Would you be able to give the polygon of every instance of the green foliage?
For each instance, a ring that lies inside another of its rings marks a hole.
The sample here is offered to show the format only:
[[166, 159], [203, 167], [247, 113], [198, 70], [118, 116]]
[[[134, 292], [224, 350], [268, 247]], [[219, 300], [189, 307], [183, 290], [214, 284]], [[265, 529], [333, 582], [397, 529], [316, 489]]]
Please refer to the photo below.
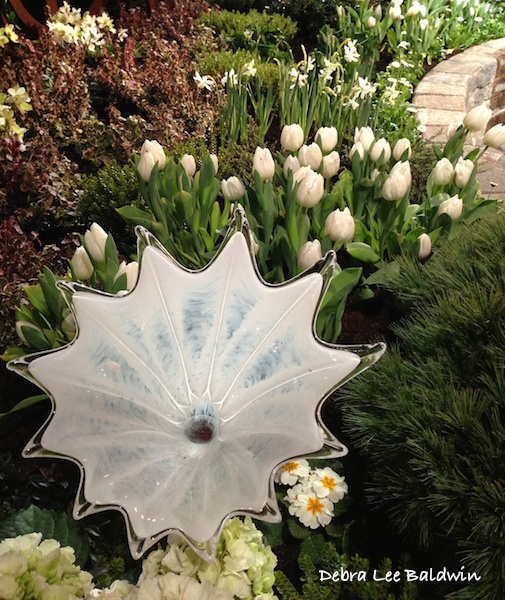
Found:
[[227, 72], [233, 69], [238, 73], [244, 65], [254, 59], [254, 64], [257, 69], [257, 75], [261, 82], [262, 87], [266, 88], [271, 84], [277, 83], [279, 77], [278, 66], [274, 63], [261, 61], [256, 53], [252, 51], [242, 49], [234, 50], [223, 49], [210, 52], [203, 52], [198, 55], [196, 65], [196, 69], [202, 74], [209, 75], [218, 81]]
[[75, 551], [77, 564], [84, 567], [89, 553], [89, 540], [87, 535], [69, 515], [52, 510], [41, 509], [33, 505], [28, 508], [8, 516], [0, 522], [0, 539], [11, 538], [35, 532], [42, 533], [44, 539], [55, 539], [63, 546], [71, 546]]
[[[417, 586], [412, 582], [407, 582], [400, 577], [400, 584], [395, 584], [385, 581], [385, 574], [392, 571], [392, 563], [390, 559], [384, 559], [377, 568], [371, 569], [369, 560], [358, 555], [350, 556], [339, 553], [333, 543], [329, 542], [319, 548], [320, 552], [317, 560], [305, 552], [301, 552], [298, 560], [299, 566], [303, 573], [302, 579], [303, 583], [301, 593], [297, 589], [284, 573], [276, 571], [276, 587], [282, 600], [415, 600], [417, 596]], [[321, 579], [322, 571], [325, 578], [329, 574], [338, 573], [339, 579], [341, 571], [357, 574], [352, 581], [333, 581], [332, 578]]]
[[283, 52], [290, 53], [290, 44], [297, 30], [296, 24], [288, 17], [278, 14], [269, 14], [263, 11], [252, 10], [245, 14], [237, 11], [222, 11], [212, 10], [201, 15], [199, 22], [213, 29], [223, 43], [233, 50], [243, 49], [252, 50], [264, 58], [274, 57]]
[[81, 213], [84, 222], [98, 222], [108, 231], [112, 233], [122, 248], [135, 244], [135, 239], [131, 227], [126, 226], [125, 222], [117, 213], [117, 208], [131, 204], [142, 208], [143, 204], [139, 199], [139, 188], [134, 165], [121, 165], [114, 159], [110, 164], [99, 170], [97, 174], [84, 176], [81, 183], [82, 191], [78, 192], [80, 196], [78, 204], [78, 209]]
[[307, 38], [314, 39], [321, 28], [325, 25], [334, 26], [338, 24], [337, 10], [337, 6], [347, 3], [339, 0], [305, 0], [301, 2], [298, 0], [273, 0], [270, 4], [270, 10], [284, 14], [289, 17], [298, 24], [300, 29]]
[[[469, 584], [453, 597], [483, 600], [499, 600], [505, 596], [504, 514], [505, 510], [505, 377], [505, 213], [501, 213], [460, 228], [458, 237], [446, 242], [427, 264], [421, 265], [405, 258], [399, 262], [401, 269], [389, 272], [389, 286], [404, 303], [409, 315], [394, 327], [399, 340], [371, 372], [364, 374], [348, 385], [343, 406], [346, 426], [356, 445], [371, 462], [367, 492], [370, 501], [388, 512], [391, 523], [400, 533], [431, 550], [434, 560], [460, 556], [467, 571], [475, 572], [483, 579]], [[445, 550], [439, 549], [443, 539]]]

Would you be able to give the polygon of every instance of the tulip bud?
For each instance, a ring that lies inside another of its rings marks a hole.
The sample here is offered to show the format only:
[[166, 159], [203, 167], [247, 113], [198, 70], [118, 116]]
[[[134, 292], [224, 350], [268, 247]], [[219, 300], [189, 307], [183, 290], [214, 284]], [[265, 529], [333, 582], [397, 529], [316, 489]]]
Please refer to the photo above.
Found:
[[17, 321], [15, 327], [16, 333], [23, 343], [27, 346], [32, 346], [25, 336], [24, 330], [30, 329], [36, 332], [42, 336], [44, 335], [42, 331], [39, 327], [32, 323], [24, 320], [19, 320], [21, 321]]
[[458, 219], [461, 215], [463, 210], [463, 200], [456, 195], [440, 203], [438, 208], [437, 215], [447, 214], [450, 218], [454, 220]]
[[196, 162], [193, 156], [188, 154], [184, 154], [179, 162], [184, 169], [188, 177], [193, 177], [196, 172]]
[[402, 138], [397, 141], [394, 147], [393, 152], [393, 157], [399, 162], [402, 158], [404, 153], [408, 150], [407, 158], [410, 159], [412, 151], [411, 150], [411, 145], [410, 141], [406, 138]]
[[321, 200], [325, 192], [324, 185], [324, 179], [322, 175], [313, 171], [307, 167], [309, 170], [301, 180], [296, 191], [296, 199], [299, 204], [305, 208], [310, 208], [316, 206]]
[[137, 262], [133, 261], [127, 264], [124, 260], [119, 266], [118, 270], [114, 278], [114, 282], [118, 280], [121, 275], [125, 274], [127, 279], [126, 285], [126, 289], [129, 290], [133, 289], [137, 281], [138, 275], [139, 266]]
[[70, 342], [74, 338], [76, 333], [77, 327], [75, 319], [73, 314], [69, 313], [63, 320], [61, 323], [61, 329], [65, 335], [65, 336]]
[[214, 169], [214, 175], [216, 175], [218, 171], [218, 158], [216, 154], [210, 154], [209, 156], [212, 162]]
[[322, 166], [322, 173], [324, 178], [328, 179], [334, 176], [338, 173], [340, 166], [340, 157], [337, 151], [332, 151], [331, 153], [323, 157]]
[[245, 189], [241, 181], [237, 177], [233, 176], [225, 180], [224, 178], [221, 182], [221, 190], [224, 198], [229, 201], [234, 202], [242, 198], [245, 194]]
[[87, 251], [93, 260], [97, 262], [105, 262], [105, 247], [108, 235], [98, 223], [93, 223], [88, 231], [86, 231], [84, 235], [84, 243]]
[[363, 160], [365, 155], [365, 151], [361, 142], [359, 141], [355, 143], [354, 143], [351, 149], [349, 154], [349, 158], [352, 159], [355, 153], [357, 152], [361, 160]]
[[325, 234], [329, 236], [331, 240], [342, 244], [353, 240], [355, 229], [355, 223], [348, 207], [343, 210], [337, 209], [330, 213], [326, 219], [325, 224]]
[[449, 185], [452, 181], [454, 174], [454, 168], [450, 160], [445, 157], [438, 161], [431, 173], [432, 180], [434, 184], [439, 185]]
[[389, 13], [390, 17], [394, 20], [400, 19], [402, 15], [402, 11], [401, 6], [392, 5], [389, 9]]
[[298, 153], [298, 158], [301, 166], [310, 166], [312, 170], [317, 170], [321, 164], [322, 160], [322, 153], [321, 149], [318, 144], [314, 143], [309, 144], [311, 145], [303, 145], [300, 149]]
[[452, 137], [456, 132], [461, 124], [461, 122], [456, 122], [448, 125], [446, 134], [447, 140], [450, 140]]
[[285, 125], [281, 133], [281, 146], [285, 149], [291, 152], [297, 151], [303, 145], [304, 139], [304, 133], [302, 127], [297, 123], [289, 125]]
[[462, 188], [466, 186], [472, 175], [475, 167], [475, 165], [470, 159], [466, 159], [466, 160], [461, 157], [460, 156], [454, 168], [455, 178], [454, 176], [454, 181], [457, 187]]
[[360, 129], [356, 128], [355, 130], [354, 141], [355, 143], [360, 142], [365, 152], [368, 152], [370, 148], [374, 141], [374, 133], [371, 127], [361, 127]]
[[88, 254], [83, 246], [79, 246], [76, 250], [70, 262], [74, 276], [78, 279], [82, 281], [88, 280], [92, 275], [94, 270]]
[[370, 175], [370, 179], [375, 182], [380, 173], [379, 169], [374, 168]]
[[389, 142], [384, 138], [380, 138], [375, 142], [371, 148], [370, 153], [370, 157], [372, 161], [377, 162], [382, 156], [384, 162], [388, 162], [391, 157], [391, 148]]
[[485, 146], [497, 149], [502, 148], [505, 144], [505, 125], [501, 124], [496, 124], [487, 131], [484, 135], [483, 141]]
[[139, 163], [137, 165], [137, 169], [142, 180], [148, 182], [150, 178], [153, 169], [156, 162], [153, 155], [149, 150], [144, 150], [141, 154]]
[[287, 179], [289, 171], [296, 172], [300, 167], [301, 166], [299, 162], [298, 158], [292, 155], [289, 155], [286, 159], [283, 166], [283, 171], [284, 175]]
[[396, 201], [402, 199], [408, 191], [412, 181], [409, 161], [399, 162], [394, 165], [389, 175], [382, 188], [382, 195], [385, 200], [392, 201]]
[[256, 256], [258, 254], [259, 250], [259, 246], [257, 242], [256, 238], [252, 231], [249, 231], [251, 246], [253, 253]]
[[418, 259], [422, 260], [423, 259], [430, 255], [432, 246], [431, 239], [427, 233], [422, 233], [418, 238], [419, 247], [418, 254]]
[[318, 239], [313, 242], [309, 241], [304, 244], [301, 248], [299, 252], [297, 257], [298, 265], [301, 270], [305, 270], [311, 267], [315, 264], [322, 259], [322, 254], [321, 245]]
[[339, 18], [343, 18], [343, 17], [345, 13], [344, 8], [342, 5], [338, 5], [336, 8], [336, 11]]
[[367, 20], [367, 27], [370, 29], [374, 28], [376, 25], [376, 21], [375, 17], [371, 16], [369, 16]]
[[492, 115], [492, 110], [484, 105], [481, 105], [476, 107], [470, 111], [466, 114], [463, 120], [463, 125], [471, 132], [479, 132], [485, 129], [488, 122]]
[[316, 133], [315, 139], [321, 148], [322, 152], [326, 154], [332, 151], [335, 147], [338, 141], [338, 130], [334, 127], [320, 127]]
[[143, 144], [141, 148], [141, 155], [147, 151], [151, 152], [155, 164], [157, 163], [160, 170], [164, 168], [166, 164], [166, 156], [162, 147], [156, 140], [148, 140], [146, 139]]
[[270, 152], [267, 148], [263, 148], [257, 147], [254, 155], [253, 162], [253, 172], [257, 172], [259, 176], [263, 181], [267, 181], [272, 180], [275, 174], [275, 164], [272, 156]]

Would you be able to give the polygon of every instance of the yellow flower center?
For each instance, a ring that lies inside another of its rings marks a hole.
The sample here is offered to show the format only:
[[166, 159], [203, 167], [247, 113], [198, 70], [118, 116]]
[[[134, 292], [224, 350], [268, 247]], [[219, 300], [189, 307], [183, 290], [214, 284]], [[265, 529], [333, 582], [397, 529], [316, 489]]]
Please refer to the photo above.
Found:
[[334, 478], [326, 475], [321, 480], [322, 486], [331, 491], [336, 487], [336, 482]]
[[289, 473], [290, 473], [299, 467], [299, 463], [292, 461], [283, 465], [283, 470], [288, 472]]
[[320, 499], [316, 497], [309, 497], [307, 503], [307, 511], [311, 512], [313, 516], [314, 515], [323, 513], [324, 506]]

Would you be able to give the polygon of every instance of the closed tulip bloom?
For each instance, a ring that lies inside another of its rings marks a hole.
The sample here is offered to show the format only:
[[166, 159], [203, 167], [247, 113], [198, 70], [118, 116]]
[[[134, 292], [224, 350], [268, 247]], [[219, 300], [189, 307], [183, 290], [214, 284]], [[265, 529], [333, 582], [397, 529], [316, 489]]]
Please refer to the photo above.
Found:
[[300, 149], [298, 153], [298, 158], [301, 166], [310, 166], [312, 170], [317, 170], [321, 164], [322, 160], [322, 153], [321, 149], [318, 144], [313, 142], [309, 145], [303, 145]]
[[311, 267], [315, 264], [322, 259], [322, 251], [320, 241], [318, 240], [306, 242], [301, 248], [299, 252], [297, 257], [298, 265], [301, 270], [305, 270]]
[[149, 180], [156, 161], [151, 151], [146, 150], [141, 154], [139, 162], [137, 165], [137, 169], [142, 180], [148, 182]]
[[77, 327], [74, 315], [70, 312], [63, 320], [61, 323], [61, 328], [66, 337], [69, 341], [73, 339], [76, 333]]
[[[42, 336], [44, 335], [42, 331], [39, 327], [32, 323], [24, 320], [19, 320], [21, 321], [17, 321], [15, 327], [16, 333], [21, 340], [26, 346], [30, 346], [30, 344], [26, 337], [23, 330], [30, 329], [36, 332]], [[16, 596], [12, 596], [13, 598]]]
[[437, 215], [447, 214], [450, 218], [454, 220], [458, 219], [461, 215], [463, 210], [463, 200], [456, 195], [442, 202], [439, 206], [437, 213]]
[[365, 155], [365, 151], [361, 142], [359, 141], [355, 143], [354, 143], [350, 151], [349, 156], [352, 159], [355, 153], [359, 153], [358, 154], [361, 160], [363, 160]]
[[322, 175], [311, 170], [309, 170], [301, 180], [296, 191], [296, 199], [299, 204], [305, 208], [310, 208], [316, 206], [321, 200], [324, 194], [324, 179]]
[[454, 168], [450, 160], [445, 157], [438, 161], [431, 173], [432, 180], [434, 184], [439, 185], [448, 185], [452, 182], [454, 175]]
[[180, 164], [184, 169], [189, 177], [193, 177], [196, 172], [196, 162], [193, 156], [188, 154], [184, 154], [180, 160]]
[[332, 151], [331, 153], [323, 157], [322, 166], [322, 173], [324, 178], [328, 179], [336, 175], [340, 168], [340, 157], [337, 151]]
[[464, 159], [461, 157], [459, 157], [454, 169], [455, 176], [454, 181], [457, 187], [464, 188], [467, 184], [471, 177], [475, 167], [475, 163], [469, 159]]
[[88, 231], [86, 231], [84, 235], [84, 243], [87, 251], [91, 257], [97, 262], [105, 262], [105, 246], [108, 235], [98, 223], [93, 223]]
[[505, 145], [505, 125], [501, 124], [496, 124], [488, 130], [485, 134], [483, 139], [484, 145], [490, 147], [498, 149]]
[[127, 279], [126, 285], [126, 289], [129, 290], [133, 289], [137, 281], [138, 275], [139, 266], [137, 262], [133, 261], [127, 264], [124, 260], [119, 266], [118, 270], [114, 278], [114, 281], [117, 281], [121, 275], [125, 274]]
[[389, 9], [389, 14], [393, 20], [395, 20], [399, 19], [402, 15], [402, 11], [401, 6], [392, 5]]
[[289, 155], [286, 159], [283, 166], [283, 171], [284, 175], [287, 179], [289, 171], [296, 172], [300, 167], [301, 166], [299, 162], [298, 158], [292, 155]]
[[291, 152], [297, 151], [303, 145], [304, 139], [304, 133], [302, 127], [298, 124], [293, 124], [284, 126], [281, 133], [281, 146], [287, 150]]
[[263, 148], [257, 147], [254, 155], [253, 162], [253, 172], [257, 172], [260, 177], [263, 181], [267, 181], [272, 180], [275, 174], [275, 164], [272, 156], [270, 152], [267, 148]]
[[326, 219], [325, 224], [325, 234], [329, 236], [331, 240], [342, 244], [353, 240], [355, 229], [355, 223], [348, 207], [343, 210], [337, 209], [330, 213]]
[[429, 256], [431, 252], [432, 245], [430, 237], [427, 233], [422, 233], [418, 238], [419, 247], [418, 254], [418, 258], [421, 260]]
[[241, 181], [237, 177], [233, 176], [225, 180], [224, 178], [221, 182], [221, 190], [225, 199], [229, 201], [234, 202], [242, 198], [245, 194], [245, 189]]
[[395, 145], [393, 150], [393, 154], [394, 158], [398, 161], [402, 158], [403, 154], [408, 150], [407, 158], [411, 158], [411, 145], [410, 141], [406, 138], [401, 138], [403, 139], [398, 140]]
[[450, 140], [454, 134], [455, 134], [459, 127], [462, 123], [460, 122], [456, 122], [448, 125], [446, 133], [446, 136], [447, 140]]
[[368, 152], [374, 141], [374, 133], [370, 126], [362, 127], [360, 129], [356, 128], [355, 130], [354, 141], [355, 143], [360, 142], [365, 152]]
[[88, 280], [92, 275], [94, 269], [88, 254], [83, 246], [79, 246], [76, 250], [71, 260], [70, 260], [72, 271], [75, 276], [78, 279], [82, 281]]
[[320, 127], [316, 133], [315, 138], [316, 142], [320, 145], [322, 152], [326, 154], [332, 151], [335, 147], [338, 141], [338, 133], [336, 128], [332, 126], [332, 127]]
[[375, 142], [371, 148], [370, 152], [370, 156], [372, 161], [376, 162], [383, 156], [384, 162], [388, 162], [391, 157], [391, 146], [385, 138], [380, 138]]
[[214, 169], [214, 174], [216, 175], [219, 167], [218, 158], [216, 154], [210, 154], [209, 156], [212, 162]]
[[371, 16], [367, 18], [367, 27], [370, 29], [374, 28], [376, 25], [376, 21], [375, 17]]
[[148, 140], [146, 139], [143, 144], [141, 148], [141, 154], [147, 151], [151, 152], [154, 162], [158, 164], [159, 169], [163, 169], [166, 164], [166, 156], [164, 152], [163, 147], [155, 140]]
[[492, 115], [492, 110], [484, 105], [479, 105], [470, 111], [466, 114], [463, 120], [463, 125], [471, 132], [479, 132], [485, 129], [488, 122]]
[[389, 175], [382, 188], [382, 194], [383, 198], [389, 201], [396, 201], [402, 199], [407, 192], [411, 184], [412, 179], [411, 176], [410, 165], [408, 161], [403, 162], [399, 162], [394, 165]]

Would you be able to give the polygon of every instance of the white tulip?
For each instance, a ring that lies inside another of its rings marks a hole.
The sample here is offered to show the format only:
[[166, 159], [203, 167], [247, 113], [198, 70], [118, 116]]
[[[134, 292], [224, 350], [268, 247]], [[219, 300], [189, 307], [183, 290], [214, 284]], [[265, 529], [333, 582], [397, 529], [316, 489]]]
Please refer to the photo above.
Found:
[[216, 154], [210, 154], [209, 156], [212, 162], [214, 169], [214, 175], [216, 175], [219, 167], [218, 158]]
[[343, 211], [337, 209], [330, 213], [326, 219], [325, 224], [325, 234], [329, 236], [331, 240], [342, 244], [353, 240], [355, 229], [355, 223], [348, 207], [345, 207]]
[[[322, 175], [313, 171], [309, 168], [308, 172], [305, 175], [299, 182], [296, 192], [296, 199], [299, 204], [305, 208], [310, 208], [316, 206], [321, 200], [325, 192], [324, 185], [324, 179]], [[296, 175], [299, 173], [301, 169], [295, 174]]]
[[301, 270], [305, 270], [311, 267], [315, 264], [322, 259], [322, 254], [321, 245], [318, 239], [313, 242], [309, 241], [304, 244], [301, 248], [299, 252], [297, 257], [298, 265]]
[[267, 181], [272, 180], [275, 174], [275, 164], [272, 156], [269, 150], [270, 149], [257, 147], [254, 155], [253, 162], [253, 172], [257, 172], [259, 176], [263, 181]]
[[439, 185], [448, 185], [452, 182], [454, 175], [454, 168], [450, 160], [445, 157], [438, 161], [431, 173], [432, 180], [434, 184]]
[[469, 131], [474, 133], [479, 132], [485, 129], [488, 122], [492, 115], [492, 110], [484, 105], [479, 105], [470, 111], [466, 114], [463, 120], [463, 124]]
[[184, 169], [188, 177], [193, 177], [196, 172], [196, 162], [194, 156], [188, 154], [184, 154], [179, 162]]
[[288, 172], [291, 171], [294, 173], [299, 169], [301, 165], [300, 164], [298, 158], [292, 155], [289, 155], [286, 159], [283, 166], [283, 172], [285, 177], [287, 178], [288, 176]]
[[408, 191], [412, 181], [409, 161], [395, 163], [391, 171], [382, 188], [382, 195], [385, 200], [392, 201], [396, 201], [402, 199]]
[[368, 152], [370, 148], [374, 141], [374, 133], [370, 126], [362, 127], [360, 129], [356, 128], [355, 130], [354, 141], [355, 143], [360, 142], [365, 152]]
[[142, 180], [146, 182], [150, 181], [150, 177], [156, 161], [152, 153], [148, 150], [144, 150], [141, 154], [139, 162], [137, 165], [137, 169]]
[[475, 167], [475, 163], [469, 159], [464, 159], [460, 156], [454, 168], [455, 177], [454, 178], [454, 182], [458, 188], [463, 188], [466, 186], [472, 175]]
[[160, 170], [164, 168], [166, 164], [166, 156], [164, 152], [163, 147], [155, 140], [148, 140], [146, 139], [143, 144], [141, 148], [141, 157], [144, 152], [148, 151], [152, 154], [155, 164], [157, 163]]
[[321, 149], [317, 143], [314, 142], [309, 145], [304, 145], [299, 149], [298, 156], [299, 161], [301, 166], [310, 166], [313, 170], [317, 170], [321, 164], [322, 160], [322, 153]]
[[233, 176], [225, 180], [224, 178], [221, 182], [221, 190], [224, 198], [229, 201], [234, 202], [242, 198], [245, 194], [245, 189], [241, 181], [237, 177]]
[[316, 133], [315, 138], [316, 142], [320, 145], [322, 152], [326, 154], [332, 151], [335, 147], [338, 141], [338, 132], [336, 128], [332, 126], [332, 127], [320, 127]]
[[418, 258], [421, 260], [425, 258], [430, 255], [432, 246], [431, 239], [427, 233], [423, 233], [418, 237], [419, 247], [418, 254]]
[[391, 5], [389, 9], [389, 13], [390, 17], [394, 20], [400, 19], [402, 15], [402, 11], [401, 6], [393, 5]]
[[91, 257], [97, 262], [105, 262], [105, 246], [108, 235], [98, 223], [93, 223], [88, 231], [86, 231], [84, 235], [84, 243], [87, 251]]
[[376, 21], [375, 17], [371, 16], [367, 18], [367, 27], [370, 29], [374, 28], [376, 25]]
[[446, 133], [446, 136], [447, 140], [450, 140], [454, 134], [455, 134], [459, 127], [462, 123], [460, 122], [456, 122], [448, 125]]
[[463, 200], [456, 195], [440, 203], [438, 208], [437, 215], [447, 214], [450, 218], [454, 220], [458, 219], [461, 215], [463, 210]]
[[354, 143], [349, 153], [349, 158], [352, 159], [355, 153], [359, 153], [358, 154], [361, 160], [363, 160], [365, 155], [365, 151], [361, 142], [359, 141], [355, 143]]
[[125, 261], [122, 261], [114, 278], [114, 282], [117, 281], [124, 273], [126, 276], [126, 289], [129, 290], [133, 289], [137, 281], [138, 277], [139, 266], [137, 262], [133, 261], [127, 264]]
[[281, 146], [285, 149], [291, 152], [297, 151], [303, 145], [304, 139], [304, 133], [302, 127], [298, 124], [293, 124], [284, 126], [281, 133]]
[[337, 174], [340, 168], [340, 157], [337, 151], [332, 151], [331, 153], [323, 157], [322, 166], [322, 173], [324, 178], [329, 179]]
[[372, 146], [370, 152], [370, 157], [372, 161], [377, 162], [383, 155], [383, 161], [388, 162], [391, 157], [391, 147], [388, 141], [384, 138], [379, 138]]
[[505, 145], [505, 125], [501, 124], [496, 124], [487, 131], [484, 135], [483, 141], [485, 146], [498, 149]]
[[23, 343], [23, 344], [27, 346], [31, 346], [30, 342], [26, 338], [23, 330], [30, 329], [38, 333], [43, 337], [45, 336], [42, 331], [39, 327], [32, 323], [24, 320], [19, 320], [21, 321], [17, 321], [15, 327], [16, 333]]
[[394, 158], [398, 161], [402, 159], [404, 153], [408, 150], [407, 158], [410, 159], [412, 153], [411, 149], [411, 145], [410, 141], [406, 138], [400, 138], [396, 143], [393, 150], [393, 154]]
[[94, 269], [88, 254], [83, 246], [81, 246], [76, 249], [72, 258], [70, 262], [73, 273], [78, 280], [84, 281], [89, 279], [92, 275]]

